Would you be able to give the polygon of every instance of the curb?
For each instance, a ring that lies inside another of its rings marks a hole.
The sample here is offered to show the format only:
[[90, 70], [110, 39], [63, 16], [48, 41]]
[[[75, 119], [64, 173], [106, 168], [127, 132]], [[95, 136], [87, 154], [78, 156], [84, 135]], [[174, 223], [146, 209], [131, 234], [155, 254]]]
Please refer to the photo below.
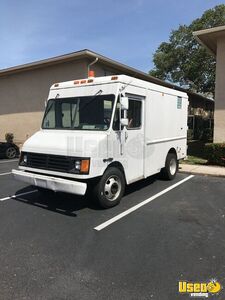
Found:
[[194, 171], [188, 171], [179, 169], [179, 173], [191, 174], [195, 175], [208, 176], [216, 177], [225, 178], [225, 175], [223, 174], [214, 174], [203, 172], [199, 172], [192, 170]]

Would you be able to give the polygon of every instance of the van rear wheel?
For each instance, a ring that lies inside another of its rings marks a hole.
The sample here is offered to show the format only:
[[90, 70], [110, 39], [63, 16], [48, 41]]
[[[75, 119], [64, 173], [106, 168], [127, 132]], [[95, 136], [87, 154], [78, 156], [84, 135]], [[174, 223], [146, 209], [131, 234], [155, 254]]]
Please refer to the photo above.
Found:
[[162, 170], [161, 172], [164, 178], [168, 180], [170, 180], [174, 179], [178, 170], [178, 162], [177, 157], [175, 153], [168, 153], [166, 160], [165, 166]]
[[119, 204], [124, 193], [125, 187], [125, 181], [123, 172], [118, 169], [119, 168], [113, 167], [109, 167], [111, 168], [107, 169], [96, 186], [94, 190], [97, 201], [100, 206], [104, 208], [109, 208]]

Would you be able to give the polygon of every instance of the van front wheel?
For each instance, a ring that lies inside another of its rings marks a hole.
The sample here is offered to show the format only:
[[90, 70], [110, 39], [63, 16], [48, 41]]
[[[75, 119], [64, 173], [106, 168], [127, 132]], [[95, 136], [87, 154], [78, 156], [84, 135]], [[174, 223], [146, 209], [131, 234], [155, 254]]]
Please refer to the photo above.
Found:
[[119, 168], [113, 167], [109, 167], [111, 168], [107, 169], [96, 186], [94, 190], [95, 191], [95, 195], [100, 206], [104, 208], [109, 208], [119, 204], [124, 193], [125, 187], [125, 181], [123, 172], [118, 169]]
[[166, 167], [162, 169], [162, 174], [165, 179], [170, 180], [174, 179], [178, 170], [178, 162], [177, 157], [175, 153], [168, 153], [166, 160], [165, 166]]

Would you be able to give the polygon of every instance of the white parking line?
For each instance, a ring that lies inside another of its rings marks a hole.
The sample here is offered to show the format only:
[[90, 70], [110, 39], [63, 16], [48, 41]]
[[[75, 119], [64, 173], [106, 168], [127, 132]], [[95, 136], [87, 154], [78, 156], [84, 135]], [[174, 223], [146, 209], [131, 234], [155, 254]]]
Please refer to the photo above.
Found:
[[18, 163], [18, 159], [13, 159], [11, 160], [6, 160], [0, 161], [0, 164], [5, 163], [13, 162], [17, 161]]
[[194, 177], [194, 175], [191, 175], [187, 177], [171, 186], [158, 193], [147, 199], [138, 204], [123, 212], [105, 222], [101, 224], [94, 228], [95, 230], [100, 231], [108, 226], [122, 218], [136, 210], [152, 201], [157, 198], [173, 189], [187, 181]]
[[26, 192], [24, 193], [18, 194], [11, 196], [10, 196], [0, 199], [0, 201], [4, 201], [17, 198], [22, 196], [37, 192], [37, 190], [33, 190], [33, 191]]
[[8, 172], [4, 173], [0, 173], [0, 176], [3, 176], [11, 174], [13, 172]]

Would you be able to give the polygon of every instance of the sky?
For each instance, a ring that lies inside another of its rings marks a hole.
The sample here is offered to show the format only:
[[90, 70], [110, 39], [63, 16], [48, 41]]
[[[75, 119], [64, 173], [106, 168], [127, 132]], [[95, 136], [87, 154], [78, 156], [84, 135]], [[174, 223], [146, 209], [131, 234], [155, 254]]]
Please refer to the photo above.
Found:
[[98, 53], [145, 72], [153, 68], [153, 54], [161, 42], [168, 40], [170, 32], [182, 24], [189, 24], [195, 19], [201, 16], [204, 11], [217, 5], [224, 3], [224, 1], [208, 0], [154, 0], [97, 0], [93, 1], [87, 0], [9, 0], [0, 0], [0, 69], [18, 65], [52, 57], [85, 49], [89, 49]]

